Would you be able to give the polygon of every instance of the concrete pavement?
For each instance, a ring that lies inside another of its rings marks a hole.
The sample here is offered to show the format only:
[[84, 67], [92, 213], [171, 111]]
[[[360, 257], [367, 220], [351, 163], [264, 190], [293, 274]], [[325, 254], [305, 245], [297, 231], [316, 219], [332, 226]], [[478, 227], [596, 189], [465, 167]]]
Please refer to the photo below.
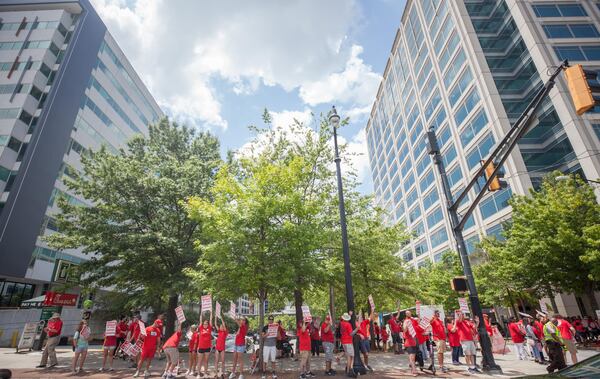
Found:
[[[84, 372], [77, 374], [71, 374], [70, 367], [73, 354], [69, 347], [60, 347], [57, 351], [59, 365], [52, 369], [34, 369], [41, 359], [41, 352], [15, 353], [14, 349], [4, 348], [0, 349], [0, 367], [13, 370], [13, 378], [42, 378], [83, 377], [91, 379], [100, 379], [131, 378], [135, 370], [128, 367], [127, 363], [121, 360], [116, 360], [114, 365], [115, 371], [109, 373], [97, 371], [101, 365], [101, 353], [100, 346], [91, 346], [84, 368]], [[375, 352], [370, 355], [370, 364], [375, 372], [367, 374], [366, 379], [371, 378], [386, 379], [406, 377], [409, 373], [407, 355], [395, 355]], [[494, 377], [511, 377], [527, 375], [544, 374], [546, 367], [531, 361], [518, 361], [512, 353], [505, 355], [495, 355], [496, 360], [503, 370], [503, 374]], [[279, 379], [289, 379], [298, 377], [297, 368], [299, 363], [289, 359], [278, 360]], [[438, 370], [436, 378], [464, 377], [471, 376], [475, 378], [491, 377], [485, 374], [467, 375], [465, 366], [456, 366], [448, 365], [450, 372], [444, 375]], [[324, 377], [324, 361], [322, 356], [312, 358], [312, 371], [319, 377]], [[151, 369], [151, 377], [160, 378], [166, 361], [155, 359]], [[579, 356], [581, 360], [598, 353], [593, 351], [580, 351]], [[434, 377], [426, 372], [420, 374], [419, 378]], [[231, 353], [226, 356], [228, 369], [231, 364]], [[258, 374], [250, 375], [246, 374], [245, 378], [261, 378]], [[447, 362], [451, 361], [449, 354], [444, 358]], [[187, 362], [187, 355], [182, 354], [182, 358]], [[337, 378], [342, 378], [340, 369]], [[184, 375], [180, 373], [179, 378], [185, 379]], [[212, 355], [210, 365], [212, 369]], [[187, 379], [193, 379], [189, 375]], [[249, 367], [247, 363], [244, 367]]]

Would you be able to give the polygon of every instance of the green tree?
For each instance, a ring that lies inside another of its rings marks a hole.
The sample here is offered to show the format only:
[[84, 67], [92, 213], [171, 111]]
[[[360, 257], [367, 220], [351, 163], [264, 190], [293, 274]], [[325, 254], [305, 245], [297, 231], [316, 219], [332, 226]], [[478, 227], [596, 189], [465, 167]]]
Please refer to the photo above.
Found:
[[539, 297], [548, 295], [553, 301], [552, 307], [556, 308], [552, 293], [559, 292], [586, 294], [590, 300], [593, 308], [597, 310], [598, 306], [593, 293], [598, 284], [594, 266], [581, 263], [592, 262], [595, 256], [594, 249], [598, 242], [598, 235], [595, 231], [595, 227], [600, 224], [600, 206], [597, 201], [592, 188], [576, 176], [566, 180], [556, 180], [562, 173], [556, 172], [545, 177], [538, 191], [531, 190], [529, 196], [513, 196], [509, 204], [513, 207], [512, 220], [504, 230], [506, 241], [484, 242], [483, 246], [495, 271], [499, 272], [503, 283], [512, 283], [518, 291], [527, 291]]
[[167, 331], [172, 332], [175, 318], [174, 309], [177, 305], [178, 295], [192, 290], [183, 272], [184, 268], [195, 265], [199, 254], [194, 248], [194, 241], [204, 241], [201, 223], [188, 218], [182, 202], [192, 196], [206, 199], [213, 182], [216, 168], [220, 165], [218, 140], [208, 133], [196, 133], [190, 129], [162, 119], [158, 124], [150, 126], [148, 137], [137, 135], [115, 156], [104, 149], [82, 158], [83, 172], [72, 179], [65, 179], [66, 184], [71, 191], [90, 201], [91, 205], [87, 207], [70, 204], [65, 197], [58, 200], [62, 213], [56, 217], [60, 232], [48, 237], [49, 245], [59, 249], [83, 247], [83, 252], [91, 258], [80, 266], [82, 285], [95, 288], [110, 287], [117, 291], [128, 294], [132, 305], [156, 306], [156, 299], [167, 300]]

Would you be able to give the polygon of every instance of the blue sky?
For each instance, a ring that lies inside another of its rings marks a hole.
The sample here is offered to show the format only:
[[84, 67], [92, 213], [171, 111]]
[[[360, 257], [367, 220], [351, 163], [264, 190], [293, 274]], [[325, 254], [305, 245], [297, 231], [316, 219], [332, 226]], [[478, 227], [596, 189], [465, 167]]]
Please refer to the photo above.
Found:
[[293, 1], [263, 0], [259, 1], [225, 0], [216, 2], [181, 0], [91, 0], [111, 33], [167, 114], [180, 121], [215, 133], [221, 141], [223, 152], [240, 148], [252, 138], [246, 126], [261, 123], [262, 110], [268, 107], [277, 125], [286, 126], [295, 118], [308, 121], [310, 111], [316, 114], [325, 113], [335, 104], [343, 117], [351, 115], [351, 124], [340, 132], [352, 152], [360, 154], [351, 161], [363, 184], [359, 190], [370, 194], [372, 188], [364, 135], [364, 128], [400, 21], [405, 0], [303, 0]]

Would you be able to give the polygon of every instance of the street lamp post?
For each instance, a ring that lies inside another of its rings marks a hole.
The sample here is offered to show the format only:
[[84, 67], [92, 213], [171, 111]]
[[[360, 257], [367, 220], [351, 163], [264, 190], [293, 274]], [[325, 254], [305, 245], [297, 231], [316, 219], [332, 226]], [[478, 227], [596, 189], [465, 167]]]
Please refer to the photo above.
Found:
[[[341, 169], [341, 159], [339, 156], [339, 152], [337, 138], [337, 129], [340, 123], [340, 117], [337, 113], [335, 106], [333, 106], [329, 116], [329, 122], [333, 129], [335, 153], [335, 160], [336, 165], [340, 220], [342, 243], [342, 249], [344, 261], [345, 276], [346, 294], [347, 307], [348, 311], [352, 311], [351, 322], [353, 328], [356, 328], [356, 316], [351, 274], [350, 259], [345, 210]], [[355, 373], [363, 375], [367, 372], [360, 356], [360, 338], [356, 333], [353, 338], [354, 352], [355, 350], [353, 368]]]

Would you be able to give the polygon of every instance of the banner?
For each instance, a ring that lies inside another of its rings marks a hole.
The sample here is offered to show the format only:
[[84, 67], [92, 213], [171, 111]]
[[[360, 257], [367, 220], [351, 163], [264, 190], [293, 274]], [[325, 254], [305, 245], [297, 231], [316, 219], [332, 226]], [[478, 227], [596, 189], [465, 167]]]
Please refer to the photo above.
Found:
[[144, 336], [148, 335], [146, 333], [146, 328], [143, 322], [142, 321], [138, 321], [138, 323], [140, 330], [140, 334]]
[[279, 326], [278, 324], [269, 324], [268, 327], [267, 334], [267, 338], [275, 338], [278, 336], [278, 332]]
[[540, 309], [543, 313], [548, 314], [547, 304], [542, 300], [540, 298], [539, 302], [540, 306]]
[[304, 320], [311, 321], [312, 319], [312, 318], [309, 307], [310, 306], [304, 305], [300, 308], [302, 309], [303, 317]]
[[221, 304], [217, 301], [216, 300], [215, 307], [215, 313], [217, 318], [221, 319], [221, 311], [222, 313]]
[[105, 336], [115, 336], [116, 334], [117, 321], [116, 320], [106, 321], [105, 334]]
[[212, 297], [209, 293], [208, 295], [203, 295], [201, 298], [201, 312], [210, 311], [212, 311]]
[[175, 308], [175, 312], [179, 323], [182, 323], [186, 321], [186, 320], [182, 306], [179, 306]]
[[43, 306], [75, 306], [77, 302], [78, 296], [77, 294], [68, 294], [60, 293], [49, 291], [47, 291], [44, 299]]
[[372, 295], [370, 295], [369, 294], [368, 299], [371, 309], [371, 311], [374, 311], [375, 309], [375, 305]]
[[459, 307], [460, 311], [464, 313], [470, 313], [466, 298], [460, 297], [458, 299]]
[[418, 316], [420, 316], [421, 310], [421, 303], [418, 299], [415, 304], [416, 310], [417, 317]]
[[237, 317], [236, 310], [236, 304], [234, 302], [230, 302], [229, 316], [233, 319], [235, 319]]

